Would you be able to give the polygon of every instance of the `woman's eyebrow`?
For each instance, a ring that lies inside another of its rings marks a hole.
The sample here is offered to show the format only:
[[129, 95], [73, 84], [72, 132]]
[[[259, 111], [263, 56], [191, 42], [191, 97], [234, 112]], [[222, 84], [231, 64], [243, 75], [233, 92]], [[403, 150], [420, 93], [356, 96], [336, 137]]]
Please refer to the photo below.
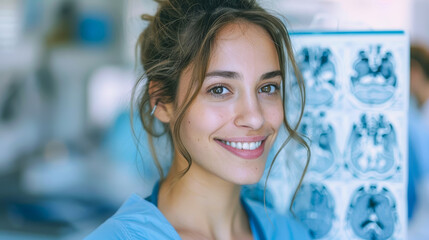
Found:
[[239, 78], [239, 74], [237, 72], [227, 71], [214, 71], [206, 74], [206, 77], [220, 77], [233, 79], [237, 79]]
[[274, 71], [263, 74], [260, 78], [260, 80], [265, 80], [273, 78], [278, 76], [282, 76], [282, 74], [280, 70], [276, 70], [278, 71]]
[[[206, 77], [219, 77], [233, 79], [238, 79], [240, 78], [240, 74], [236, 72], [230, 71], [213, 71], [206, 74]], [[282, 75], [280, 70], [275, 70], [277, 71], [273, 71], [265, 73], [260, 77], [260, 80], [265, 80], [273, 78]]]

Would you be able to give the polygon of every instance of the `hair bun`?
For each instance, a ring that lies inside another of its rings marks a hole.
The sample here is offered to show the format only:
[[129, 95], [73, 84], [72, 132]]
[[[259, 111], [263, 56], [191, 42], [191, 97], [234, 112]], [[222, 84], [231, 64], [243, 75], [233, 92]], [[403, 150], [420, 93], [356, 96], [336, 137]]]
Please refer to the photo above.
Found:
[[255, 0], [169, 0], [168, 2], [176, 9], [180, 9], [182, 13], [187, 14], [198, 12], [212, 12], [219, 8], [247, 9], [251, 9], [255, 4]]

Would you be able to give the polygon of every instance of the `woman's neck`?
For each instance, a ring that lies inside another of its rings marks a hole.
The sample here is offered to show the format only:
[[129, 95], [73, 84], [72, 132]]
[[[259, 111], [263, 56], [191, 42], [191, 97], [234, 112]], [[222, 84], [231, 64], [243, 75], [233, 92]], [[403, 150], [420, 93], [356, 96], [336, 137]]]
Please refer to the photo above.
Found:
[[240, 200], [240, 186], [234, 184], [223, 180], [206, 171], [194, 163], [190, 169], [181, 179], [176, 178], [184, 168], [184, 164], [180, 164], [175, 160], [168, 175], [161, 184], [158, 199], [158, 207], [183, 238], [194, 236], [198, 239], [206, 238], [211, 239], [251, 239], [251, 231], [249, 225], [247, 214], [244, 210]]

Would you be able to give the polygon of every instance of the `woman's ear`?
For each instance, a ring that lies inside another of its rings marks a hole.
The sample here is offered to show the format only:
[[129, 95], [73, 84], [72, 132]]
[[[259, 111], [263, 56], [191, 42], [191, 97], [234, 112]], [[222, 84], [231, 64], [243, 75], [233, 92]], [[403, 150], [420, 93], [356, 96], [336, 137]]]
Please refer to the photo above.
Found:
[[[169, 123], [171, 120], [173, 116], [173, 104], [171, 103], [162, 103], [162, 101], [161, 100], [154, 97], [151, 97], [150, 101], [151, 109], [153, 115], [159, 120], [164, 123]], [[149, 95], [152, 96], [153, 93], [157, 91], [158, 87], [151, 81], [149, 84]]]

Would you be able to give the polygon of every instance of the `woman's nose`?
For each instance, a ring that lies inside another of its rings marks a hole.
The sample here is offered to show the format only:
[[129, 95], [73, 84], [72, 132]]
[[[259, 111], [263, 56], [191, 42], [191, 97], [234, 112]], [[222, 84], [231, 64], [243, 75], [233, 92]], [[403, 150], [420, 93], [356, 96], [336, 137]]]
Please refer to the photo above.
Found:
[[244, 127], [255, 130], [260, 129], [263, 125], [265, 121], [261, 105], [258, 99], [257, 93], [253, 94], [249, 94], [245, 96], [240, 97], [236, 104], [235, 109], [236, 114], [234, 124], [239, 127]]

